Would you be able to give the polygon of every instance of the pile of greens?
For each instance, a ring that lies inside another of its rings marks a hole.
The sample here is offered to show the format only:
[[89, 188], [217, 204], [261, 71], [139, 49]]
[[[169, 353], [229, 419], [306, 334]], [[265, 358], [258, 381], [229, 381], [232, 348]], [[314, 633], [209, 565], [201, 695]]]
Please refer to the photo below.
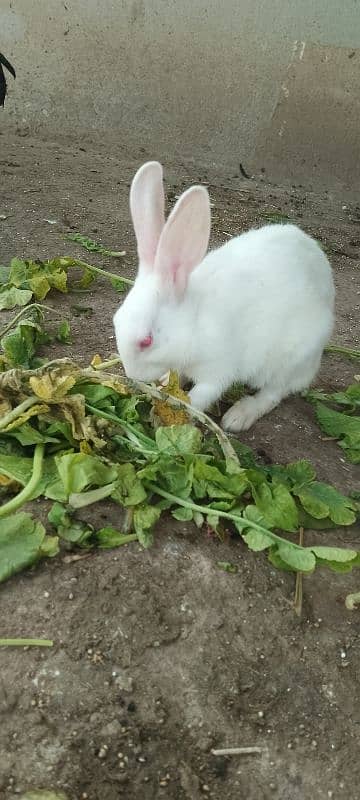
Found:
[[[358, 502], [344, 496], [334, 488], [318, 481], [311, 463], [303, 461], [285, 466], [265, 466], [258, 464], [251, 451], [235, 439], [231, 440], [204, 414], [191, 410], [199, 422], [195, 426], [188, 415], [190, 411], [174, 375], [166, 389], [132, 384], [106, 371], [98, 358], [85, 370], [66, 358], [35, 369], [10, 369], [0, 373], [0, 480], [4, 503], [0, 508], [0, 579], [4, 579], [40, 558], [57, 554], [61, 540], [83, 547], [109, 547], [136, 540], [146, 547], [152, 544], [154, 527], [162, 515], [170, 513], [177, 520], [194, 521], [196, 525], [223, 535], [225, 526], [238, 533], [253, 551], [267, 550], [270, 561], [278, 568], [311, 573], [317, 565], [325, 565], [335, 570], [346, 571], [360, 564], [360, 553], [350, 549], [315, 545], [304, 547], [297, 544], [296, 535], [300, 528], [327, 528], [354, 523], [358, 512]], [[122, 531], [108, 527], [97, 531], [81, 518], [81, 510], [106, 498], [125, 510]], [[40, 496], [54, 502], [48, 517], [48, 530], [27, 512], [16, 513], [26, 503]]]
[[307, 394], [308, 399], [314, 402], [317, 419], [322, 430], [330, 437], [338, 440], [339, 446], [343, 449], [345, 457], [354, 464], [360, 464], [360, 383], [356, 383], [349, 386], [346, 390], [332, 393], [328, 393], [318, 390], [313, 390]]
[[[103, 275], [121, 292], [131, 281], [74, 258], [57, 258], [47, 262], [13, 259], [8, 267], [0, 267], [0, 310], [21, 309], [0, 331], [0, 555], [0, 581], [43, 558], [56, 555], [61, 547], [98, 548], [115, 547], [135, 540], [145, 548], [151, 545], [158, 521], [164, 514], [219, 535], [239, 535], [252, 551], [266, 551], [273, 566], [302, 574], [324, 565], [341, 573], [360, 565], [360, 553], [350, 548], [302, 544], [304, 529], [326, 529], [354, 524], [360, 512], [360, 496], [345, 497], [333, 487], [317, 480], [313, 466], [306, 460], [285, 466], [261, 464], [250, 449], [224, 433], [211, 418], [189, 406], [187, 397], [180, 389], [176, 375], [171, 375], [166, 388], [133, 383], [109, 371], [120, 359], [103, 362], [96, 356], [87, 369], [66, 358], [48, 362], [39, 356], [38, 348], [55, 338], [65, 344], [71, 341], [70, 325], [64, 320], [52, 338], [44, 327], [44, 300], [50, 290], [69, 291], [69, 269], [81, 271], [76, 290], [86, 290], [97, 275]], [[359, 464], [360, 440], [359, 423], [360, 387], [357, 383], [345, 391], [330, 395], [315, 390], [307, 396], [314, 404], [319, 424], [328, 435], [336, 437], [349, 460]], [[88, 508], [106, 499], [122, 509], [121, 530], [110, 527], [97, 529], [87, 520]], [[117, 257], [125, 254], [107, 250], [79, 233], [70, 237], [86, 249]], [[39, 497], [49, 502], [39, 507], [39, 517], [46, 507], [47, 519], [36, 519], [26, 505]]]

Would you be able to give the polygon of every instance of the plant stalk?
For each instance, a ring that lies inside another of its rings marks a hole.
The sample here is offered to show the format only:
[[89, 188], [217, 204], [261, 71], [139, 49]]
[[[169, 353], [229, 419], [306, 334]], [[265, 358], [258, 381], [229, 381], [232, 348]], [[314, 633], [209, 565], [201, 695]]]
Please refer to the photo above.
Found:
[[122, 281], [125, 285], [133, 286], [134, 281], [101, 268], [92, 265], [82, 261], [78, 259], [72, 259], [73, 263], [83, 268], [108, 278], [111, 280]]
[[0, 422], [0, 431], [3, 430], [18, 417], [29, 408], [33, 405], [40, 402], [40, 399], [34, 396], [30, 396], [25, 400], [13, 409], [3, 416]]
[[33, 493], [37, 486], [42, 476], [42, 472], [44, 451], [44, 444], [40, 443], [35, 446], [33, 462], [33, 468], [31, 477], [29, 481], [17, 495], [0, 507], [0, 518], [6, 517], [16, 511], [27, 502], [32, 499]]

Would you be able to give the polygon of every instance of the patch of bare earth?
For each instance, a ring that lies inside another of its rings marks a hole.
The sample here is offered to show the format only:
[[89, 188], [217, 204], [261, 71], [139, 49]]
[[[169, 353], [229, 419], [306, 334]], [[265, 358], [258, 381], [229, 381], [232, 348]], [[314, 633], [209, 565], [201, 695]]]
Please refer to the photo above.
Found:
[[[0, 635], [50, 637], [55, 643], [51, 650], [0, 649], [0, 799], [9, 800], [29, 787], [60, 788], [72, 799], [107, 800], [195, 800], [208, 797], [217, 800], [338, 800], [355, 800], [359, 793], [359, 613], [345, 611], [344, 596], [360, 587], [358, 574], [339, 576], [322, 570], [304, 581], [305, 600], [302, 620], [297, 619], [292, 608], [294, 577], [276, 572], [262, 555], [253, 554], [235, 537], [222, 543], [170, 518], [160, 526], [154, 548], [144, 553], [136, 544], [69, 563], [64, 555], [0, 586]], [[43, 258], [72, 253], [125, 275], [134, 275], [136, 257], [128, 210], [128, 185], [137, 166], [152, 155], [88, 144], [56, 143], [1, 136], [1, 159], [0, 236], [0, 263], [7, 263], [13, 255]], [[213, 245], [265, 219], [263, 213], [284, 212], [326, 244], [331, 253], [337, 287], [337, 342], [359, 348], [359, 302], [360, 209], [346, 198], [306, 191], [305, 187], [286, 188], [198, 171], [192, 165], [170, 164], [167, 169], [169, 200], [198, 178], [209, 184], [213, 205]], [[292, 398], [261, 421], [242, 439], [275, 463], [307, 458], [314, 462], [320, 478], [347, 492], [359, 485], [359, 468], [347, 464], [335, 442], [323, 441], [310, 406], [300, 398]], [[86, 362], [96, 351], [106, 356], [115, 349], [111, 319], [120, 297], [103, 281], [86, 294], [47, 298], [59, 317], [71, 320], [73, 346], [53, 348], [53, 355], [66, 354]], [[86, 253], [62, 238], [63, 233], [78, 230], [114, 249], [128, 251], [122, 261], [108, 260]], [[341, 358], [325, 357], [317, 384], [336, 388], [351, 382], [357, 366]], [[330, 533], [306, 533], [307, 540], [342, 541], [358, 546], [359, 531], [353, 528]], [[259, 746], [262, 753], [232, 757], [213, 756], [212, 747]], [[121, 525], [117, 510], [104, 503], [95, 511], [101, 520]], [[226, 574], [217, 567], [220, 560], [237, 564], [238, 574]], [[75, 316], [74, 303], [92, 307], [91, 317]]]

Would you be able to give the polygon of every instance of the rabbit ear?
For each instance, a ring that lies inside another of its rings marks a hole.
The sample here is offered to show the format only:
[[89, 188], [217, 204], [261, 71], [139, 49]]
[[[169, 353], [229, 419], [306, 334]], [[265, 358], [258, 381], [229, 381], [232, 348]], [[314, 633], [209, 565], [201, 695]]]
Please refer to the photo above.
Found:
[[205, 187], [195, 186], [183, 193], [170, 214], [160, 238], [155, 261], [155, 270], [159, 272], [165, 282], [173, 286], [178, 296], [182, 295], [185, 291], [190, 273], [202, 260], [206, 253], [209, 241], [211, 220], [209, 196]]
[[150, 269], [153, 267], [159, 239], [165, 223], [164, 207], [165, 202], [162, 178], [163, 172], [161, 164], [155, 161], [145, 163], [137, 172], [132, 182], [130, 192], [130, 209], [137, 242], [139, 260], [140, 266]]

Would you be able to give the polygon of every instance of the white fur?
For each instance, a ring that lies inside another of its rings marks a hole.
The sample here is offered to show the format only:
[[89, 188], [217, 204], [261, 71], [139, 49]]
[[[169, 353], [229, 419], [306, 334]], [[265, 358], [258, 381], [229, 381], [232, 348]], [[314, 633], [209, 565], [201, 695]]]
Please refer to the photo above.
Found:
[[[134, 286], [114, 317], [117, 345], [127, 376], [146, 381], [158, 380], [168, 369], [173, 369], [195, 384], [190, 392], [191, 402], [199, 409], [207, 409], [235, 381], [243, 382], [259, 392], [235, 403], [223, 417], [222, 424], [227, 430], [238, 431], [248, 429], [257, 419], [271, 410], [287, 395], [307, 388], [318, 371], [323, 350], [332, 332], [334, 312], [334, 287], [330, 264], [317, 242], [293, 225], [269, 225], [240, 235], [204, 257], [208, 243], [210, 224], [209, 196], [203, 187], [194, 187], [183, 194], [164, 225], [163, 217], [162, 169], [155, 161], [140, 168], [134, 179], [131, 192], [131, 207], [140, 258], [139, 272]], [[154, 251], [154, 230], [159, 238], [155, 256], [144, 263], [141, 253]], [[140, 351], [139, 341], [151, 333], [153, 337], [153, 345]]]

